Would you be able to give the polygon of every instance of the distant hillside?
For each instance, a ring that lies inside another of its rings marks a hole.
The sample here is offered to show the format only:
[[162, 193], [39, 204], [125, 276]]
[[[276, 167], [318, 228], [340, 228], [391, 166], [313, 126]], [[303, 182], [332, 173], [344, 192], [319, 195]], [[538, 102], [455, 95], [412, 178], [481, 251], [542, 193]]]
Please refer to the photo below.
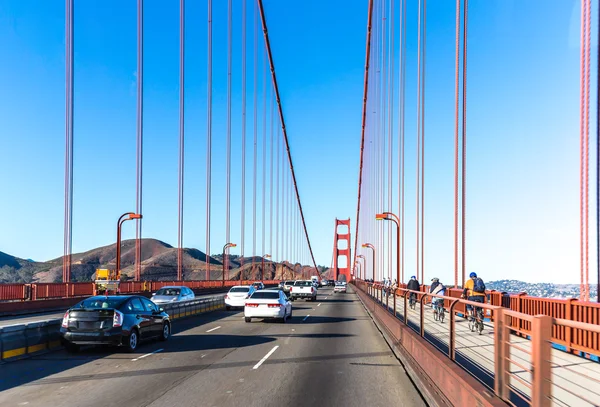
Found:
[[[565, 284], [543, 283], [529, 283], [517, 280], [500, 280], [494, 281], [486, 282], [486, 288], [493, 290], [514, 294], [515, 293], [526, 292], [528, 295], [547, 298], [578, 298], [580, 288], [579, 284]], [[594, 284], [590, 286], [591, 299], [597, 297], [597, 285]]]
[[[34, 262], [22, 259], [0, 252], [0, 283], [60, 282], [62, 277], [62, 257], [45, 262]], [[142, 280], [175, 281], [177, 274], [177, 249], [161, 241], [154, 239], [142, 239], [141, 261], [142, 269]], [[92, 281], [98, 268], [114, 269], [116, 265], [116, 245], [112, 244], [72, 255], [72, 273], [71, 280], [75, 282]], [[183, 275], [186, 280], [205, 280], [208, 267], [206, 255], [199, 250], [186, 247], [183, 251]], [[232, 256], [229, 262], [230, 269], [225, 276], [237, 281], [242, 273], [243, 279], [259, 279], [261, 274], [261, 257], [244, 257]], [[299, 278], [303, 269], [307, 269], [307, 266], [275, 263], [270, 261], [265, 261], [264, 279], [286, 279]], [[121, 252], [121, 272], [125, 279], [134, 279], [135, 239], [122, 241]], [[222, 256], [210, 257], [210, 280], [222, 279]]]

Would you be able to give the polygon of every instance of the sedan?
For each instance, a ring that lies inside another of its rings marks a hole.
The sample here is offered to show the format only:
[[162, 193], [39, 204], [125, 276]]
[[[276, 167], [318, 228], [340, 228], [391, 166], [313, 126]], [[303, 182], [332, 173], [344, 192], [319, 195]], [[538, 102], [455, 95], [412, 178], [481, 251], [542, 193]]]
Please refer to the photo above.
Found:
[[347, 291], [347, 287], [345, 283], [341, 282], [336, 282], [335, 285], [334, 290], [334, 294], [335, 292], [346, 293]]
[[292, 317], [292, 305], [283, 292], [278, 290], [262, 290], [254, 292], [250, 298], [246, 300], [244, 311], [245, 322], [250, 323], [252, 318], [276, 319], [284, 323], [285, 323], [287, 319]]
[[193, 291], [187, 287], [183, 286], [166, 286], [159, 289], [156, 293], [152, 294], [152, 301], [157, 304], [160, 304], [176, 302], [189, 301], [195, 299], [195, 295]]
[[155, 338], [166, 341], [171, 333], [171, 322], [168, 314], [147, 298], [140, 296], [94, 296], [80, 302], [65, 312], [60, 329], [61, 340], [68, 352], [75, 352], [79, 350], [80, 345], [113, 345], [122, 346], [127, 350], [131, 352], [135, 351], [140, 341]]
[[245, 307], [245, 300], [248, 298], [256, 291], [254, 286], [233, 286], [225, 296], [226, 309], [229, 310], [233, 307]]

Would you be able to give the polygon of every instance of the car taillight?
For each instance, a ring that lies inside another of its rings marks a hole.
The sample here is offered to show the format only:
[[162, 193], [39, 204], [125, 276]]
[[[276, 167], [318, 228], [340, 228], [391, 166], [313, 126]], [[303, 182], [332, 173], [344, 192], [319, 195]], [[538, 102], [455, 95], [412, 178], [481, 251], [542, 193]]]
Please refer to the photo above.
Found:
[[121, 327], [123, 323], [124, 316], [122, 312], [116, 310], [114, 311], [113, 322], [113, 327]]
[[315, 292], [314, 291], [314, 287], [311, 287], [311, 293]]
[[281, 304], [268, 304], [268, 308], [277, 308], [281, 307]]
[[63, 317], [62, 324], [61, 326], [64, 328], [68, 328], [69, 312], [70, 311], [66, 311]]
[[292, 292], [292, 287], [291, 288], [290, 286], [289, 291]]
[[258, 307], [259, 304], [251, 303], [247, 303], [246, 306], [249, 307]]
[[225, 296], [225, 299], [229, 299], [229, 297], [227, 293]]

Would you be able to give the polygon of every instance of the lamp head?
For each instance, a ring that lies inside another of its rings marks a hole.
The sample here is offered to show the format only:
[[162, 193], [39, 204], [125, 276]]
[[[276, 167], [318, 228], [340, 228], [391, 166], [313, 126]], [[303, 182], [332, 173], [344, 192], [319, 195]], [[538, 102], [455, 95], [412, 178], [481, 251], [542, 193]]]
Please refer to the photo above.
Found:
[[388, 217], [386, 213], [378, 213], [380, 214], [376, 214], [376, 220], [384, 220], [388, 219]]
[[137, 214], [133, 213], [134, 214], [130, 214], [128, 219], [130, 220], [137, 219], [141, 219], [142, 217], [142, 215], [141, 214]]

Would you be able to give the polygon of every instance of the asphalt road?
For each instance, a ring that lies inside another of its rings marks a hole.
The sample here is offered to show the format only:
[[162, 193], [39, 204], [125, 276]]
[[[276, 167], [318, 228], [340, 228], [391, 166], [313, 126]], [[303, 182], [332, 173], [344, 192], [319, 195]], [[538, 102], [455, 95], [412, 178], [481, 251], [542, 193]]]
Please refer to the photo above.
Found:
[[138, 353], [128, 354], [118, 350], [95, 348], [85, 349], [73, 356], [63, 351], [0, 366], [0, 405], [4, 407], [15, 406], [76, 406], [87, 407], [124, 406], [180, 407], [191, 406], [392, 406], [425, 406], [424, 401], [368, 316], [355, 294], [332, 294], [331, 289], [320, 289], [317, 302], [297, 301], [293, 303], [293, 318], [284, 324], [258, 320], [246, 324], [243, 319], [243, 312], [221, 311], [174, 323], [174, 334], [169, 341], [149, 343], [138, 348]]
[[[13, 316], [4, 316], [0, 317], [0, 327], [10, 325], [27, 323], [46, 320], [53, 319], [58, 319], [63, 317], [66, 307], [64, 310], [56, 311], [45, 312], [32, 314], [28, 314]], [[221, 297], [225, 295], [224, 293], [220, 294], [212, 294], [198, 295], [194, 298], [200, 299], [204, 298]]]

